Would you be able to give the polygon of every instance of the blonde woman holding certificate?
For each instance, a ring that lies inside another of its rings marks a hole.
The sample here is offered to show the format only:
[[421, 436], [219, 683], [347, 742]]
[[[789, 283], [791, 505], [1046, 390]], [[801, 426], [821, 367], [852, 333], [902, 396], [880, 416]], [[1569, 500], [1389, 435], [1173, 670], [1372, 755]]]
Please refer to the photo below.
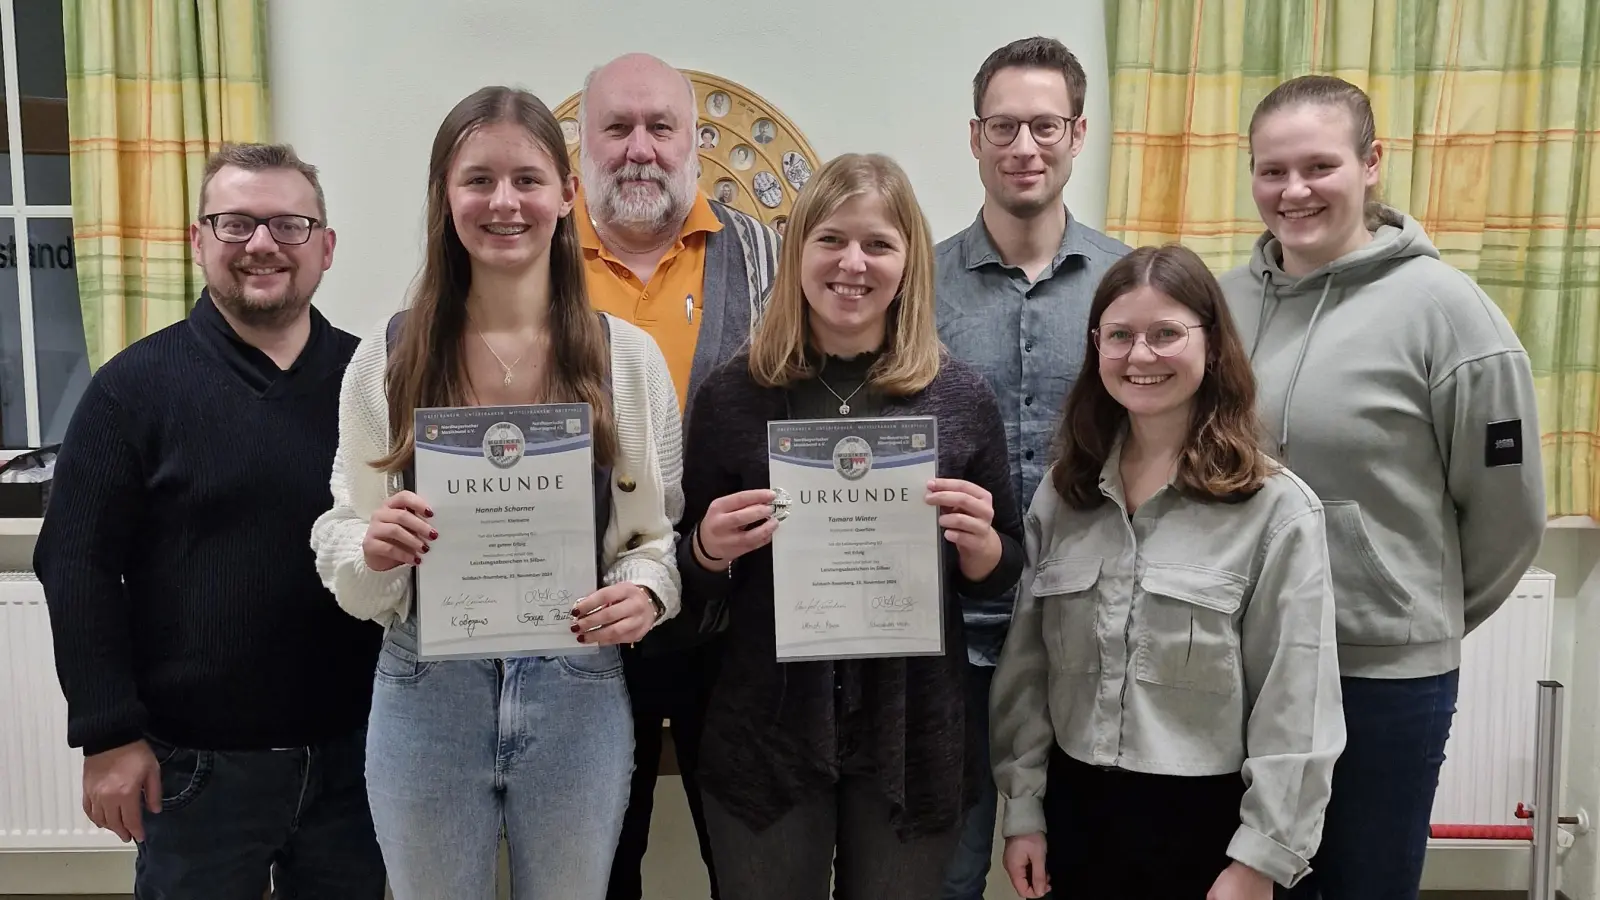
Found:
[[[349, 614], [385, 623], [388, 633], [379, 658], [368, 735], [367, 780], [375, 826], [396, 900], [492, 897], [501, 828], [510, 845], [513, 894], [519, 900], [601, 900], [628, 795], [632, 755], [631, 715], [617, 644], [636, 641], [680, 606], [673, 529], [681, 510], [681, 437], [675, 392], [662, 355], [649, 336], [623, 321], [597, 315], [587, 303], [578, 238], [571, 217], [576, 188], [558, 122], [532, 94], [498, 87], [478, 90], [451, 110], [437, 133], [430, 163], [426, 260], [408, 312], [364, 340], [345, 375], [331, 509], [316, 524], [312, 538], [323, 579]], [[430, 503], [444, 501], [395, 486], [413, 483], [421, 436], [412, 434], [417, 409], [518, 406], [586, 402], [592, 417], [593, 477], [575, 488], [593, 492], [598, 583], [571, 605], [570, 650], [590, 652], [467, 659], [420, 659], [414, 576], [442, 535]]]
[[[985, 737], [965, 706], [966, 645], [962, 635], [962, 599], [1000, 596], [1014, 584], [1022, 565], [1020, 516], [1012, 494], [1006, 446], [994, 395], [979, 373], [943, 352], [934, 327], [932, 241], [904, 172], [884, 156], [846, 155], [819, 169], [796, 202], [768, 306], [748, 354], [736, 357], [702, 383], [689, 416], [684, 486], [686, 505], [679, 560], [690, 610], [727, 602], [726, 650], [708, 708], [699, 773], [718, 884], [723, 900], [826, 900], [833, 875], [840, 900], [924, 900], [935, 895], [984, 771], [978, 750]], [[769, 423], [804, 419], [841, 420], [933, 417], [937, 423], [935, 477], [895, 498], [924, 508], [943, 587], [900, 599], [943, 615], [942, 654], [780, 662], [772, 542], [779, 528], [769, 476]]]

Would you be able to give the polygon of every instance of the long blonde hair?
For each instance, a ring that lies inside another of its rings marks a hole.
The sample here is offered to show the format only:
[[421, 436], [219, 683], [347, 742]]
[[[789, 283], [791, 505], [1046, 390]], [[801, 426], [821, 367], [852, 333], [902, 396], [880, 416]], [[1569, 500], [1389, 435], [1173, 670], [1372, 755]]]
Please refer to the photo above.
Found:
[[771, 295], [751, 345], [750, 372], [756, 382], [765, 387], [785, 387], [816, 375], [805, 350], [810, 342], [810, 310], [801, 283], [802, 255], [814, 230], [850, 199], [873, 191], [884, 199], [891, 220], [907, 244], [905, 269], [897, 297], [888, 308], [883, 352], [869, 374], [869, 380], [881, 393], [892, 396], [915, 394], [928, 386], [938, 372], [942, 349], [935, 326], [934, 255], [930, 229], [905, 172], [891, 159], [881, 154], [844, 154], [821, 166], [802, 191], [791, 214]]

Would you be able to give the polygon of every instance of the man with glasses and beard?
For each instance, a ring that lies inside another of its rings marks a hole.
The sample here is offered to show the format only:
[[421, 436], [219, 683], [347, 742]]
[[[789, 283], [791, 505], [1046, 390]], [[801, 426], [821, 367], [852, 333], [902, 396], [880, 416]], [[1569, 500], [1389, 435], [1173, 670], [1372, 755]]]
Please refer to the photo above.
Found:
[[[745, 345], [766, 301], [776, 267], [779, 236], [759, 221], [707, 196], [699, 189], [698, 105], [693, 86], [682, 73], [654, 56], [628, 53], [596, 69], [586, 79], [580, 99], [580, 191], [575, 211], [592, 305], [647, 330], [663, 351], [687, 419], [694, 391], [707, 374]], [[694, 776], [706, 697], [715, 673], [716, 640], [695, 634], [691, 616], [681, 616], [653, 632], [634, 650], [624, 650], [624, 666], [635, 718], [636, 759], [630, 801], [613, 867], [608, 900], [639, 900], [642, 891], [640, 869], [646, 849], [665, 720], [670, 720], [673, 745], [715, 898], [717, 894], [703, 820], [700, 792]]]
[[[941, 242], [936, 249], [937, 328], [950, 351], [986, 375], [999, 400], [1009, 449], [1014, 492], [1026, 511], [1050, 462], [1050, 444], [1061, 409], [1082, 364], [1088, 340], [1088, 311], [1101, 276], [1131, 248], [1071, 216], [1061, 196], [1086, 137], [1086, 73], [1074, 55], [1056, 39], [1032, 36], [991, 52], [974, 77], [974, 116], [969, 125], [969, 143], [985, 190], [982, 208], [972, 225]], [[993, 601], [969, 601], [964, 611], [969, 654], [967, 711], [987, 733], [989, 689], [1015, 597], [1010, 593]], [[990, 779], [977, 807], [972, 811], [947, 877], [942, 900], [981, 900], [990, 863], [998, 800]]]
[[208, 161], [201, 183], [199, 213], [189, 237], [207, 283], [188, 318], [140, 339], [105, 363], [93, 377], [64, 436], [34, 562], [50, 608], [57, 673], [68, 705], [67, 743], [84, 751], [83, 809], [93, 823], [137, 844], [135, 894], [172, 900], [261, 897], [271, 883], [277, 896], [378, 900], [385, 895], [384, 869], [368, 809], [364, 768], [366, 728], [381, 628], [345, 615], [318, 578], [309, 541], [311, 525], [328, 504], [341, 380], [358, 339], [334, 327], [309, 304], [336, 246], [316, 172], [287, 146], [229, 145]]

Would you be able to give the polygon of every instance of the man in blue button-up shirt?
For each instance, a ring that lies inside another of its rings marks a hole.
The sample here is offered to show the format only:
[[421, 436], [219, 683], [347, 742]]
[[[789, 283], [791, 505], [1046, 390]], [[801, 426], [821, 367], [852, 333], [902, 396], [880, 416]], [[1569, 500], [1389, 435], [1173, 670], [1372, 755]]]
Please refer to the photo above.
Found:
[[[991, 53], [973, 80], [975, 116], [970, 125], [970, 143], [985, 190], [984, 206], [971, 226], [937, 245], [938, 332], [952, 353], [983, 371], [998, 397], [1009, 447], [1013, 488], [1026, 509], [1049, 464], [1050, 442], [1065, 398], [1084, 362], [1091, 299], [1103, 273], [1131, 248], [1072, 217], [1061, 196], [1087, 132], [1083, 111], [1087, 77], [1075, 56], [1055, 39], [1035, 37], [1013, 42]], [[986, 724], [989, 684], [1010, 617], [1013, 595], [983, 604], [968, 601], [965, 618], [969, 650], [969, 709]], [[981, 900], [991, 857], [997, 802], [992, 778], [970, 817], [948, 875], [943, 900]]]

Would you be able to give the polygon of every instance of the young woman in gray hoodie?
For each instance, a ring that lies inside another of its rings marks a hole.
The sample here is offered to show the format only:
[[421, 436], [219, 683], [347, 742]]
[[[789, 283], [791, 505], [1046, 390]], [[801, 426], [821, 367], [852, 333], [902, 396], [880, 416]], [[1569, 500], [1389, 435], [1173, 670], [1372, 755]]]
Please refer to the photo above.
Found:
[[1290, 896], [1343, 900], [1397, 900], [1417, 897], [1437, 782], [1456, 702], [1461, 640], [1510, 595], [1540, 546], [1546, 517], [1536, 403], [1529, 358], [1503, 314], [1471, 278], [1442, 261], [1415, 218], [1373, 200], [1382, 153], [1370, 104], [1362, 90], [1335, 77], [1305, 76], [1282, 84], [1259, 103], [1250, 125], [1252, 189], [1267, 231], [1257, 241], [1251, 261], [1220, 279], [1256, 374], [1272, 452], [1315, 491], [1325, 506], [1348, 743], [1336, 766], [1323, 839], [1308, 876]]

